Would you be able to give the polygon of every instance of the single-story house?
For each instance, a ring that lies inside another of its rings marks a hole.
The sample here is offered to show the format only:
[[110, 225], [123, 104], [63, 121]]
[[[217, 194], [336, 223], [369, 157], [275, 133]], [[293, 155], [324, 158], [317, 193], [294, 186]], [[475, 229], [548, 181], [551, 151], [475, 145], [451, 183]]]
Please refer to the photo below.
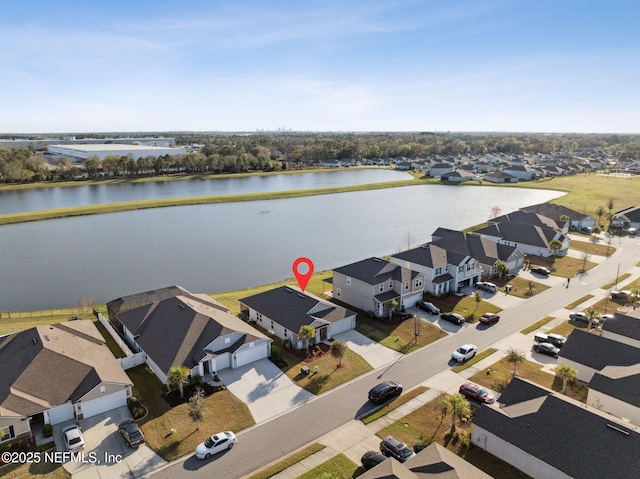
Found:
[[628, 367], [640, 364], [640, 349], [617, 341], [583, 331], [575, 328], [568, 337], [566, 342], [559, 352], [558, 364], [567, 364], [577, 370], [576, 379], [589, 383], [596, 372], [602, 372], [607, 368], [624, 366]]
[[402, 464], [394, 458], [389, 458], [358, 477], [364, 479], [492, 479], [492, 477], [459, 456], [437, 443], [433, 443]]
[[441, 181], [445, 181], [455, 183], [459, 183], [472, 180], [479, 180], [479, 176], [472, 171], [467, 171], [462, 169], [458, 169], [441, 175]]
[[564, 221], [560, 219], [556, 220], [549, 217], [548, 216], [522, 210], [518, 210], [511, 213], [499, 216], [488, 221], [491, 223], [501, 223], [506, 222], [519, 223], [548, 228], [555, 229], [563, 234], [567, 234], [569, 229], [569, 224], [568, 220]]
[[311, 345], [331, 339], [335, 334], [356, 328], [356, 312], [347, 309], [320, 298], [308, 292], [303, 292], [297, 287], [283, 286], [239, 300], [241, 311], [245, 317], [271, 332], [283, 340], [287, 340], [296, 348], [301, 349], [305, 347], [305, 340], [299, 338], [298, 334], [302, 326], [312, 326], [316, 332], [316, 337], [308, 341]]
[[588, 394], [586, 403], [591, 406], [634, 424], [640, 427], [640, 363], [632, 366], [607, 366], [600, 372], [594, 374], [589, 384]]
[[[474, 233], [481, 235], [491, 240], [499, 243], [518, 247], [525, 254], [537, 256], [548, 257], [556, 255], [563, 256], [567, 253], [569, 246], [569, 237], [558, 232], [554, 229], [528, 224], [505, 221], [507, 222], [497, 223], [474, 231]], [[550, 245], [553, 240], [557, 240], [561, 242], [562, 246], [557, 252], [552, 249]]]
[[578, 230], [584, 227], [594, 227], [596, 223], [595, 217], [575, 211], [564, 206], [551, 203], [543, 203], [522, 208], [521, 211], [538, 214], [550, 218], [560, 224], [565, 222], [560, 218], [568, 217], [570, 222], [569, 227], [571, 229]]
[[491, 454], [508, 463], [535, 479], [591, 479], [636, 477], [640, 466], [640, 434], [633, 428], [607, 414], [571, 399], [561, 394], [516, 377], [511, 381], [499, 398], [500, 404], [496, 406], [482, 406], [473, 417], [472, 443]]
[[529, 181], [535, 178], [537, 175], [535, 170], [527, 166], [521, 165], [516, 165], [512, 166], [507, 166], [502, 169], [502, 171], [516, 178], [521, 181]]
[[380, 258], [373, 257], [334, 269], [332, 282], [334, 298], [365, 311], [371, 311], [378, 316], [384, 316], [388, 314], [387, 306], [389, 302], [396, 301], [398, 307], [412, 307], [422, 298], [424, 290], [424, 273], [417, 272]]
[[601, 336], [605, 338], [620, 342], [640, 349], [640, 310], [633, 310], [626, 313], [615, 313], [613, 317], [604, 322], [601, 328]]
[[172, 367], [187, 367], [192, 377], [199, 376], [205, 379], [226, 368], [236, 368], [270, 356], [272, 340], [260, 331], [229, 312], [228, 308], [204, 294], [193, 294], [181, 289], [183, 293], [120, 312], [115, 314], [116, 319], [123, 329], [125, 339], [134, 351], [144, 353], [147, 365], [152, 369], [161, 382], [168, 384], [167, 375]]
[[31, 437], [31, 422], [55, 425], [75, 418], [79, 421], [125, 405], [132, 394], [132, 382], [109, 350], [103, 337], [90, 320], [77, 320], [68, 322], [36, 327], [0, 337], [0, 443], [11, 442]]
[[618, 211], [614, 214], [621, 223], [622, 228], [626, 229], [633, 228], [640, 229], [640, 206], [632, 206]]
[[492, 172], [485, 175], [483, 179], [489, 182], [496, 183], [518, 183], [518, 178], [506, 172], [502, 171], [498, 171], [496, 172]]
[[438, 163], [429, 167], [426, 171], [429, 177], [436, 178], [440, 178], [444, 174], [451, 172], [455, 170], [454, 166], [448, 163]]

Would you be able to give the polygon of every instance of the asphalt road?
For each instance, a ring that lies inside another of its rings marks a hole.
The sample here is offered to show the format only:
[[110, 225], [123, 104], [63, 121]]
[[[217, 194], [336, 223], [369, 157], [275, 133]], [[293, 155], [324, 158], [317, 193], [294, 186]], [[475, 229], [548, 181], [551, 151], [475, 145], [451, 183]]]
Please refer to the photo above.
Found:
[[553, 287], [501, 313], [501, 320], [497, 325], [487, 328], [475, 325], [461, 330], [406, 356], [394, 363], [371, 372], [318, 397], [308, 403], [274, 419], [238, 433], [238, 444], [231, 450], [203, 462], [190, 455], [152, 474], [157, 479], [189, 476], [195, 478], [239, 478], [285, 456], [368, 411], [375, 406], [367, 402], [367, 391], [381, 380], [390, 379], [398, 381], [408, 390], [453, 365], [450, 359], [452, 351], [464, 343], [476, 344], [480, 351], [522, 329], [606, 283], [615, 280], [618, 269], [621, 274], [636, 264], [640, 259], [640, 241], [635, 238], [624, 238], [620, 244], [611, 244], [619, 249], [614, 255], [581, 277], [573, 278], [568, 289], [561, 285]]

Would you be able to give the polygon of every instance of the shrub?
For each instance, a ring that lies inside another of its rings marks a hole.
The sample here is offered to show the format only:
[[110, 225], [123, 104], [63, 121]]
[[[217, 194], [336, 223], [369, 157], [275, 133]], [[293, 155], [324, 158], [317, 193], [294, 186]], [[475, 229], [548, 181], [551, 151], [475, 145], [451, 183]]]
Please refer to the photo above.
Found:
[[421, 451], [430, 445], [430, 442], [421, 434], [419, 439], [414, 443], [413, 448], [416, 453], [420, 452]]
[[138, 405], [139, 403], [139, 401], [137, 397], [136, 396], [132, 396], [132, 397], [128, 399], [128, 403], [129, 407], [134, 407]]
[[46, 437], [51, 437], [53, 434], [53, 426], [50, 424], [45, 424], [42, 429], [43, 436]]
[[18, 442], [19, 449], [25, 450], [28, 448], [29, 444], [29, 440], [25, 439], [23, 439]]
[[198, 375], [195, 376], [192, 376], [190, 379], [190, 383], [191, 385], [203, 383], [203, 377]]
[[466, 430], [459, 430], [457, 433], [458, 436], [460, 441], [460, 445], [465, 448], [469, 447], [471, 443], [471, 435], [470, 431]]

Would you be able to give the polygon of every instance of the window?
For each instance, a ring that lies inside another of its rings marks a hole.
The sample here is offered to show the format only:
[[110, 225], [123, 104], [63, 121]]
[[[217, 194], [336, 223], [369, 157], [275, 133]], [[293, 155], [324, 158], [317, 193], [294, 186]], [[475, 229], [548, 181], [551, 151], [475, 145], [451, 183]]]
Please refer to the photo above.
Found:
[[284, 332], [284, 337], [288, 337], [288, 331], [285, 327]]
[[404, 284], [404, 288], [405, 290], [409, 290], [409, 281], [406, 281]]
[[415, 279], [415, 288], [419, 288], [423, 286], [423, 277], [419, 277]]
[[382, 292], [384, 291], [384, 283], [380, 283], [379, 286], [379, 291]]
[[257, 320], [260, 322], [262, 322], [262, 314], [260, 313], [256, 313]]
[[274, 324], [273, 320], [271, 320], [270, 325], [271, 330], [273, 330], [274, 326]]
[[346, 280], [346, 285], [350, 286], [351, 284], [351, 277], [348, 277], [347, 275]]
[[338, 288], [336, 290], [336, 295], [337, 297], [341, 297], [341, 290], [342, 289]]
[[103, 385], [101, 385], [100, 388], [100, 393], [105, 393], [106, 391], [106, 387]]
[[390, 290], [393, 289], [393, 282], [394, 281], [390, 280], [388, 285]]
[[459, 267], [459, 271], [460, 273], [464, 272], [464, 265], [460, 265]]
[[0, 441], [5, 441], [13, 438], [14, 436], [13, 426], [6, 426], [0, 428]]

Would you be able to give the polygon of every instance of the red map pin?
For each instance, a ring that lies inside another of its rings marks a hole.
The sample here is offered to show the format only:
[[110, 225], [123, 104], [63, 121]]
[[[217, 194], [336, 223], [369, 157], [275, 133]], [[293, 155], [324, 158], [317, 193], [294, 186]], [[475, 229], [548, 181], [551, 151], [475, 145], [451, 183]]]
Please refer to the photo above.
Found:
[[[304, 292], [309, 281], [314, 271], [314, 264], [310, 259], [306, 258], [297, 258], [294, 262], [292, 266], [293, 272], [295, 276], [302, 291]], [[304, 262], [308, 266], [308, 270], [305, 274], [298, 271], [299, 265]]]

